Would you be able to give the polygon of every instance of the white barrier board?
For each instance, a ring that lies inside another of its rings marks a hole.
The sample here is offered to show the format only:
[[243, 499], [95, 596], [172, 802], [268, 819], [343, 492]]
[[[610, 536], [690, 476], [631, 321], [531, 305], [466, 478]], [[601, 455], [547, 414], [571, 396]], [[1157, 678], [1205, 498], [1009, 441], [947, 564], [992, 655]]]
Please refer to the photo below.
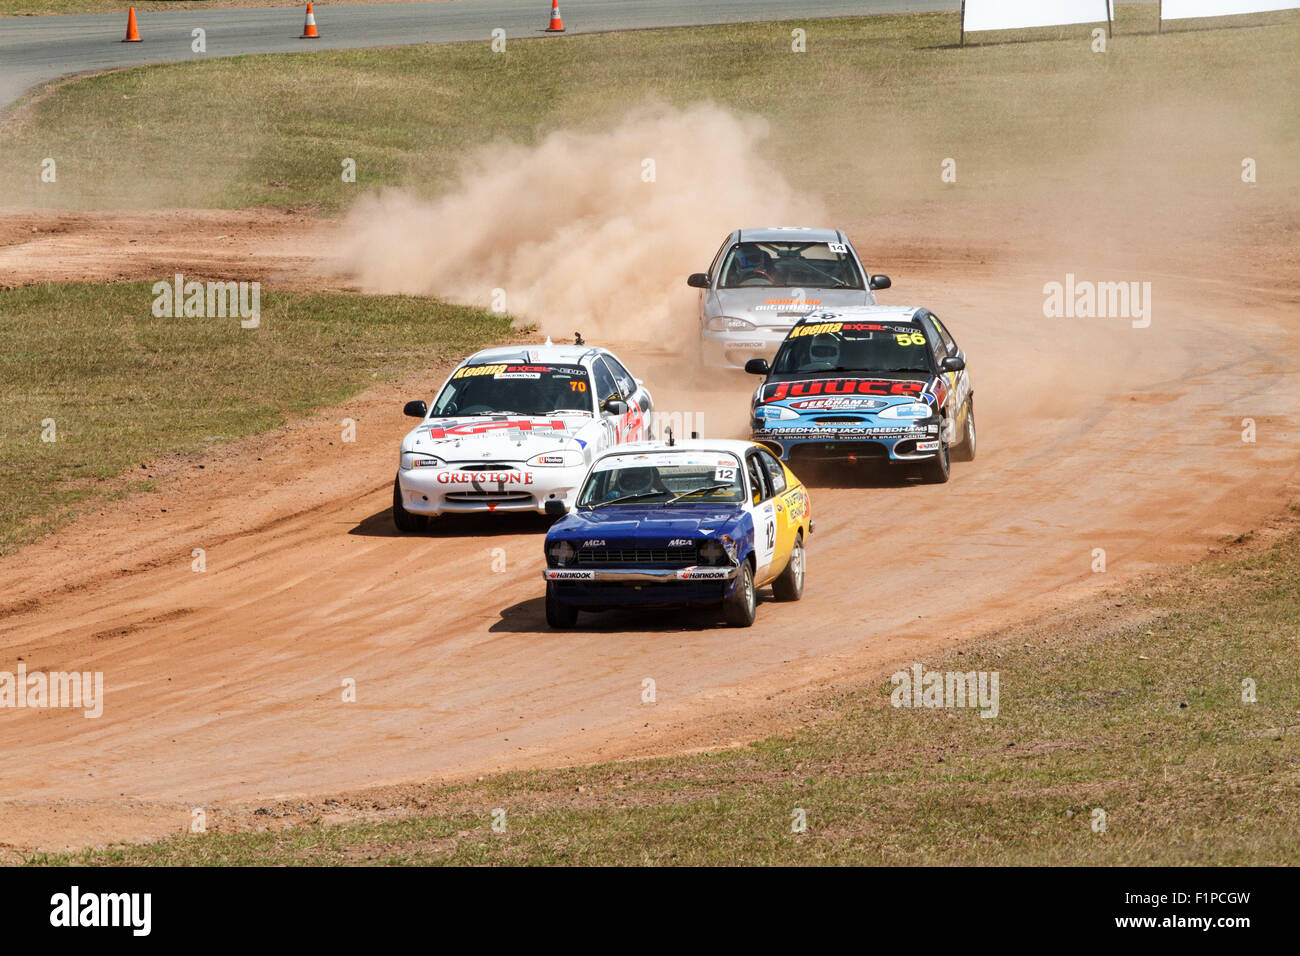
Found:
[[1289, 9], [1300, 9], [1300, 0], [1162, 0], [1161, 19], [1167, 20], [1222, 16], [1275, 11]]
[[966, 32], [1022, 28], [1107, 21], [1108, 0], [965, 0], [963, 25]]

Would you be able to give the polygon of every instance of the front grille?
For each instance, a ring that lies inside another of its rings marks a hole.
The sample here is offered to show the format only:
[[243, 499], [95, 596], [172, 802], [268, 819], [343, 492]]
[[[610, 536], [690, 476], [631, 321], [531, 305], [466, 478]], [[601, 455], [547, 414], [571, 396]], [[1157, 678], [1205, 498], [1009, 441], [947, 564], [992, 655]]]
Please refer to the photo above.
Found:
[[467, 491], [448, 493], [445, 497], [447, 501], [464, 501], [468, 502], [477, 501], [510, 502], [532, 501], [532, 495], [524, 492]]
[[622, 566], [680, 568], [688, 567], [699, 563], [697, 549], [693, 546], [655, 549], [595, 549], [587, 548], [579, 549], [576, 556], [576, 564], [580, 566]]
[[859, 423], [864, 420], [861, 416], [843, 415], [832, 415], [828, 416], [814, 417], [814, 421], [820, 424], [853, 423]]
[[449, 461], [448, 464], [453, 466], [460, 471], [491, 471], [516, 470], [516, 466], [510, 463], [486, 462], [464, 462], [464, 463]]

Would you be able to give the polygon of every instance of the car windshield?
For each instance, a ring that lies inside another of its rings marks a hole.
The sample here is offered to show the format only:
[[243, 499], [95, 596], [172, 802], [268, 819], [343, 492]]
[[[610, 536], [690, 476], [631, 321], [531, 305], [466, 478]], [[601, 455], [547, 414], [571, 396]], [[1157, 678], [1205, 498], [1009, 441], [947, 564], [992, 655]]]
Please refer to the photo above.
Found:
[[816, 289], [834, 288], [863, 289], [863, 278], [846, 244], [819, 242], [742, 242], [730, 248], [721, 270], [720, 288], [770, 287]]
[[928, 341], [922, 327], [915, 325], [887, 325], [860, 322], [826, 321], [798, 325], [789, 334], [776, 355], [772, 370], [774, 374], [804, 374], [820, 372], [858, 372], [885, 373], [930, 371]]
[[468, 364], [456, 371], [443, 389], [430, 412], [430, 417], [443, 417], [493, 414], [544, 415], [557, 412], [593, 412], [592, 395], [588, 373], [582, 366], [542, 364], [512, 364]]
[[601, 459], [594, 467], [579, 495], [578, 508], [597, 508], [617, 504], [641, 504], [678, 507], [702, 504], [735, 503], [744, 500], [739, 461], [734, 455], [724, 452], [685, 450], [680, 452], [616, 455]]

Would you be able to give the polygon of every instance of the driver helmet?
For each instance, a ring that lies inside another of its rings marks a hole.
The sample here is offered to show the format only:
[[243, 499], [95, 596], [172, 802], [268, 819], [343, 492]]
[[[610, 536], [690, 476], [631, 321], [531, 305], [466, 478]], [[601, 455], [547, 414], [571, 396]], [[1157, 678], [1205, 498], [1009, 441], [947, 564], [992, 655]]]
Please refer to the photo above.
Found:
[[623, 469], [619, 471], [612, 490], [615, 497], [622, 497], [648, 493], [655, 489], [658, 477], [656, 469], [652, 466], [645, 466]]
[[767, 271], [771, 264], [770, 256], [755, 243], [741, 243], [737, 248], [736, 258], [739, 265], [743, 270], [750, 271], [760, 270]]
[[817, 362], [828, 362], [834, 365], [838, 363], [840, 352], [840, 340], [836, 335], [829, 333], [821, 333], [813, 337], [809, 349], [810, 359]]

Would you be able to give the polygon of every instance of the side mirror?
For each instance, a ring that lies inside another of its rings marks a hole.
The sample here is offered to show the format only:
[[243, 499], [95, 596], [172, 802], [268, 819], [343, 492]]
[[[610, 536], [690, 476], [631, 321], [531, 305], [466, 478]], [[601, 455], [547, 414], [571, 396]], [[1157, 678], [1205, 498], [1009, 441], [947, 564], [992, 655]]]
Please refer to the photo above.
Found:
[[563, 501], [556, 499], [548, 499], [544, 505], [544, 512], [547, 516], [554, 517], [561, 517], [568, 513]]
[[603, 409], [614, 416], [621, 416], [626, 414], [628, 410], [627, 404], [623, 401], [619, 399], [609, 399], [604, 404]]
[[890, 277], [882, 274], [879, 274], [870, 276], [870, 288], [873, 290], [881, 290], [890, 288], [892, 284]]
[[943, 359], [940, 365], [941, 371], [954, 372], [963, 370], [966, 366], [965, 360], [960, 356], [948, 356]]
[[748, 360], [743, 368], [746, 373], [767, 376], [770, 371], [769, 362], [763, 358], [754, 358]]
[[410, 417], [424, 418], [428, 410], [425, 402], [420, 399], [415, 401], [409, 401], [404, 405], [403, 414]]
[[709, 275], [704, 273], [696, 273], [689, 276], [687, 282], [688, 286], [695, 288], [708, 289], [711, 283]]

